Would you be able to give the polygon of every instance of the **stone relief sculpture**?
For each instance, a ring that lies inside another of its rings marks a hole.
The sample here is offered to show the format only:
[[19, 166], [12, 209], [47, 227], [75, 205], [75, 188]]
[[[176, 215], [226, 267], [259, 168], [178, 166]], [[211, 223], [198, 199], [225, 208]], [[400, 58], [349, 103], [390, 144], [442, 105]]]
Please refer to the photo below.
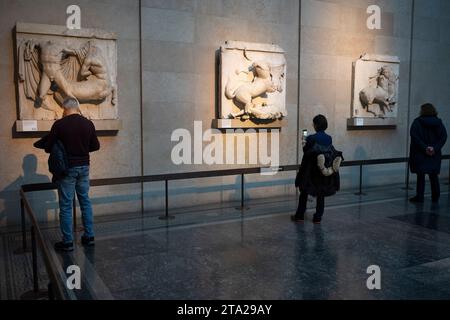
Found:
[[52, 109], [50, 104], [46, 101], [50, 96], [60, 104], [67, 97], [75, 98], [82, 104], [86, 102], [100, 102], [109, 97], [111, 105], [115, 105], [117, 96], [116, 88], [112, 84], [109, 73], [100, 48], [94, 45], [92, 41], [88, 41], [79, 48], [64, 47], [61, 43], [50, 41], [39, 43], [33, 40], [29, 40], [22, 43], [19, 47], [19, 81], [23, 83], [25, 96], [34, 101], [34, 107], [41, 107], [54, 112], [55, 119], [59, 118], [57, 110]]
[[265, 103], [258, 105], [252, 101], [254, 98], [276, 92], [283, 92], [284, 66], [272, 66], [268, 63], [264, 61], [254, 61], [248, 71], [236, 71], [237, 76], [241, 72], [246, 74], [253, 73], [253, 80], [237, 80], [229, 76], [225, 89], [225, 94], [228, 99], [235, 99], [244, 106], [241, 110], [235, 113], [230, 113], [230, 118], [242, 117], [244, 119], [248, 119], [252, 117], [259, 119], [279, 119], [284, 117], [286, 112], [282, 105], [268, 105]]
[[250, 121], [255, 123], [262, 122], [273, 122], [285, 118], [287, 114], [285, 102], [286, 72], [286, 62], [283, 49], [275, 45], [251, 43], [236, 41], [227, 41], [221, 48], [221, 54], [220, 115], [220, 119], [238, 119], [243, 122]]
[[[36, 24], [17, 23], [16, 27], [17, 79], [19, 121], [37, 120], [39, 125], [45, 122], [45, 128], [51, 127], [51, 121], [61, 117], [63, 110], [61, 106], [64, 99], [70, 97], [78, 100], [82, 114], [96, 122], [110, 120], [118, 120], [118, 94], [116, 82], [117, 70], [117, 58], [116, 35], [110, 32], [94, 29], [68, 30], [66, 27]], [[116, 130], [110, 126], [104, 130]]]
[[399, 61], [397, 57], [369, 55], [364, 55], [355, 63], [354, 84], [353, 117], [395, 118], [397, 117], [398, 105], [398, 91], [399, 69]]
[[[386, 116], [386, 112], [393, 112], [393, 108], [396, 104], [397, 92], [397, 86], [396, 84], [398, 77], [389, 66], [383, 66], [378, 71], [376, 75], [370, 78], [370, 80], [375, 79], [375, 85], [369, 86], [360, 91], [359, 95], [362, 106], [370, 113], [377, 117], [382, 117]], [[375, 104], [379, 106], [380, 113], [378, 114], [371, 110], [370, 106]]]

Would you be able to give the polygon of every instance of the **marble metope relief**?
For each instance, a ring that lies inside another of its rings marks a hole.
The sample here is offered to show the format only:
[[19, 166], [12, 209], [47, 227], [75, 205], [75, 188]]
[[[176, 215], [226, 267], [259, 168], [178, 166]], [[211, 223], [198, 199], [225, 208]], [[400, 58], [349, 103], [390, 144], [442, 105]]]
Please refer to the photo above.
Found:
[[399, 61], [398, 57], [377, 55], [371, 55], [365, 54], [355, 63], [354, 68], [353, 118], [376, 118], [380, 119], [393, 118], [397, 118], [398, 108]]
[[220, 90], [220, 119], [239, 119], [243, 121], [247, 120], [256, 122], [260, 121], [269, 122], [280, 120], [287, 116], [285, 99], [286, 95], [286, 62], [283, 50], [278, 46], [270, 44], [263, 44], [233, 41], [228, 41], [221, 47]]
[[81, 112], [88, 118], [94, 120], [118, 119], [118, 103], [116, 79], [117, 59], [116, 38], [114, 34], [94, 29], [68, 30], [64, 27], [57, 26], [26, 24], [16, 24], [16, 33], [18, 76], [19, 120], [54, 120], [62, 117], [62, 103], [67, 96], [79, 100]]

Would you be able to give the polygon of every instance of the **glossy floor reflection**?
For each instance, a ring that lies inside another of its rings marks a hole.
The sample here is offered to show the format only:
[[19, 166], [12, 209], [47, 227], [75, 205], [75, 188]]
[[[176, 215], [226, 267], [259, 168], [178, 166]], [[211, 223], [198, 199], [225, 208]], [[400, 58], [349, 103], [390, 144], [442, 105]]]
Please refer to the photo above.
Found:
[[[386, 188], [363, 199], [344, 193], [329, 201], [322, 225], [313, 225], [311, 221], [313, 211], [308, 211], [308, 220], [303, 224], [293, 224], [288, 218], [296, 206], [293, 200], [275, 203], [255, 203], [242, 213], [234, 208], [222, 209], [216, 215], [213, 211], [203, 212], [211, 219], [203, 219], [200, 213], [195, 219], [187, 214], [169, 222], [164, 226], [154, 217], [144, 216], [122, 221], [105, 221], [97, 225], [97, 239], [95, 248], [86, 249], [78, 245], [74, 253], [56, 256], [64, 267], [74, 263], [81, 267], [83, 278], [82, 289], [74, 293], [82, 299], [339, 299], [450, 299], [450, 204], [448, 190], [444, 190], [440, 205], [435, 207], [430, 203], [415, 205], [408, 202], [403, 190]], [[381, 267], [381, 290], [370, 291], [366, 286], [367, 269], [371, 264]], [[57, 231], [46, 230], [49, 243], [58, 238]]]

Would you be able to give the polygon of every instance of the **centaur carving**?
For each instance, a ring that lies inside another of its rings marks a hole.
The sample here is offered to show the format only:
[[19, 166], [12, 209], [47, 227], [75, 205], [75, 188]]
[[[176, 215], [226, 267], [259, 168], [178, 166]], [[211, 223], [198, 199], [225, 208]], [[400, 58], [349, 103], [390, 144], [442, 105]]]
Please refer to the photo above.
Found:
[[56, 120], [61, 112], [52, 108], [53, 104], [47, 103], [48, 96], [53, 96], [54, 100], [60, 105], [65, 98], [69, 97], [77, 99], [81, 103], [100, 103], [106, 99], [110, 99], [112, 105], [116, 105], [117, 90], [111, 79], [100, 48], [96, 46], [92, 41], [88, 41], [79, 48], [70, 48], [60, 43], [49, 41], [39, 42], [28, 40], [19, 45], [19, 81], [23, 82], [24, 93], [27, 98], [33, 100], [36, 108], [42, 107], [53, 112]]
[[[372, 81], [375, 79], [375, 85], [369, 86], [360, 91], [359, 95], [362, 106], [370, 113], [374, 114], [374, 116], [382, 118], [386, 115], [386, 111], [393, 112], [392, 107], [397, 104], [396, 98], [397, 94], [397, 84], [398, 76], [394, 72], [390, 66], [384, 66], [380, 68], [375, 76], [368, 79]], [[378, 114], [371, 110], [370, 111], [370, 106], [374, 104], [379, 105], [380, 113]]]
[[[249, 66], [247, 70], [236, 70], [234, 76], [229, 75], [225, 88], [225, 96], [229, 99], [234, 99], [237, 103], [242, 105], [242, 109], [238, 112], [229, 114], [229, 118], [236, 118], [240, 117], [244, 119], [254, 118], [259, 119], [282, 119], [286, 114], [284, 106], [270, 105], [263, 103], [258, 105], [254, 102], [254, 98], [267, 96], [267, 94], [283, 91], [283, 85], [285, 76], [284, 71], [285, 65], [274, 66], [267, 62], [263, 61], [255, 61]], [[252, 80], [243, 80], [238, 77], [240, 73], [251, 74], [253, 78]], [[251, 60], [247, 56], [244, 49], [244, 56], [247, 60]]]

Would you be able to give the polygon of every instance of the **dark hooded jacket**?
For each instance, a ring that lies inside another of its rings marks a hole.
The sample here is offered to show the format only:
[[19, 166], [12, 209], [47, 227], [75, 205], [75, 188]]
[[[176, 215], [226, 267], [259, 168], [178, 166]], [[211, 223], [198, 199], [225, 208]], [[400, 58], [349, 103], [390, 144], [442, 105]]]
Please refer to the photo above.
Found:
[[[411, 137], [410, 154], [409, 164], [412, 173], [425, 174], [440, 174], [442, 155], [442, 149], [446, 142], [447, 138], [447, 133], [441, 119], [435, 116], [422, 116], [415, 119], [411, 127], [410, 133]], [[431, 147], [430, 146], [434, 148], [435, 152], [434, 156], [429, 156], [426, 152], [427, 147]]]
[[315, 134], [307, 137], [306, 143], [303, 149], [304, 153], [299, 171], [296, 178], [295, 185], [302, 191], [304, 191], [313, 196], [322, 195], [326, 197], [334, 195], [340, 188], [340, 177], [339, 172], [335, 173], [330, 176], [324, 176], [317, 165], [317, 156], [321, 154], [325, 155], [326, 162], [325, 166], [330, 167], [334, 159], [338, 156], [342, 157], [342, 152], [337, 151], [333, 146], [331, 137], [324, 132], [319, 132]]
[[50, 154], [48, 159], [48, 163], [49, 171], [53, 174], [52, 181], [53, 183], [65, 177], [69, 168], [69, 163], [65, 148], [63, 144], [60, 140], [56, 140], [53, 144], [49, 145], [49, 135], [47, 135], [42, 138], [33, 144], [37, 148], [50, 150]]

